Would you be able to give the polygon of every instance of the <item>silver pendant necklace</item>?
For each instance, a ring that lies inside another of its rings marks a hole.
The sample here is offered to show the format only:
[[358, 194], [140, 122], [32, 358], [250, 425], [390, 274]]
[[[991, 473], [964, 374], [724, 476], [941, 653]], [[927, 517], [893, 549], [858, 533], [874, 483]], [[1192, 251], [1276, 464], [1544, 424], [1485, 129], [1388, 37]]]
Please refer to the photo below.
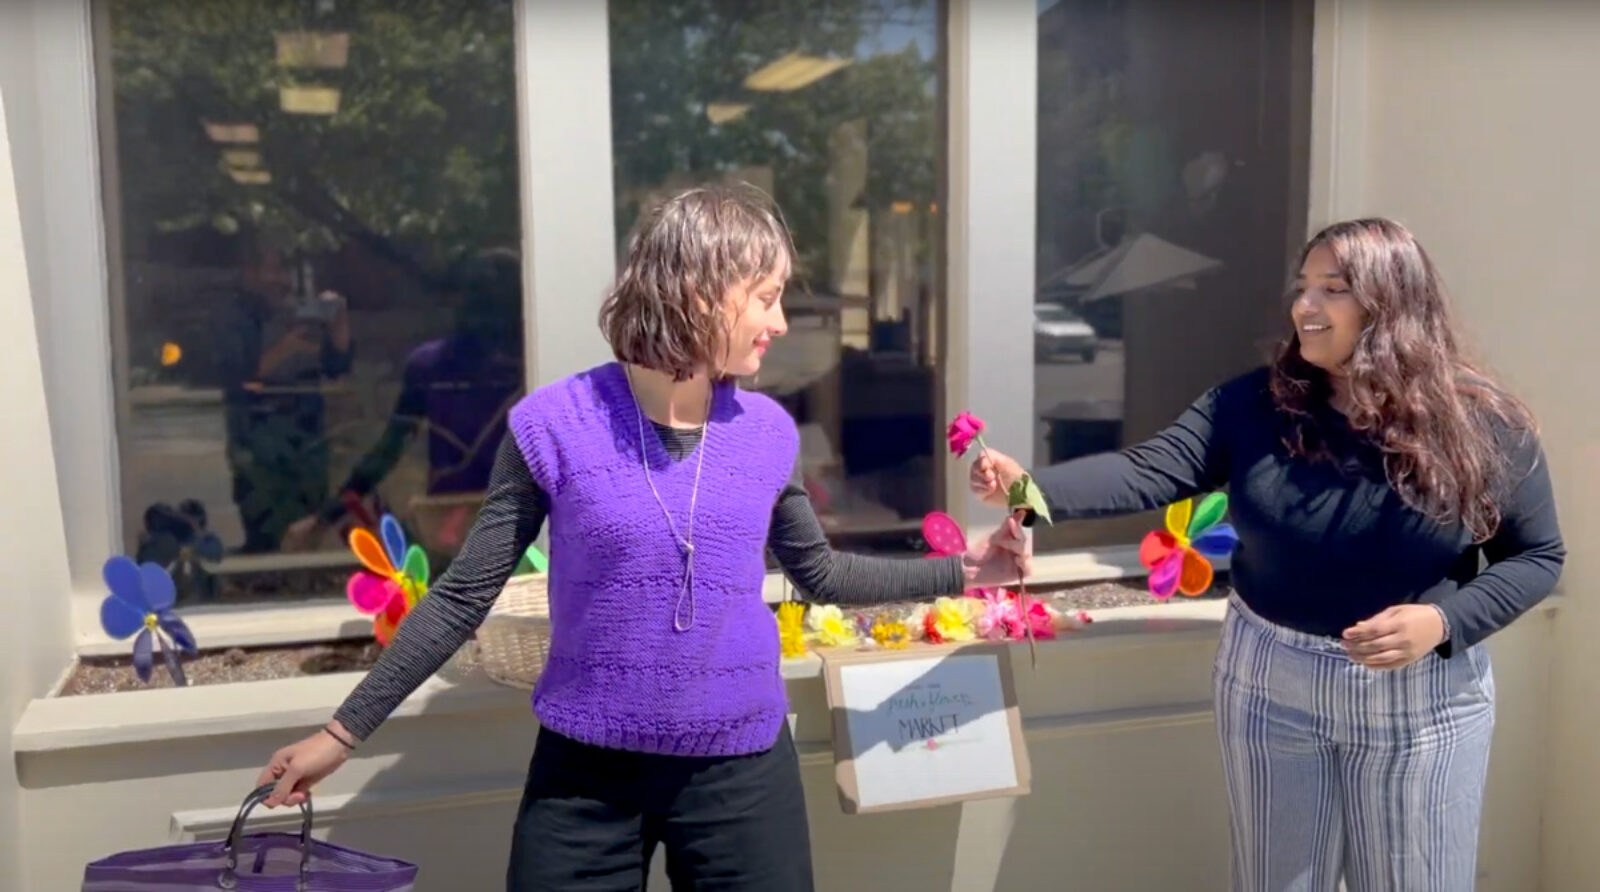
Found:
[[[706, 404], [706, 419], [702, 429], [685, 533], [680, 533], [654, 482], [649, 465], [643, 411], [632, 382], [631, 369], [624, 364], [625, 378], [635, 407], [641, 462], [647, 483], [666, 521], [670, 532], [685, 559], [685, 567], [673, 613], [673, 626], [677, 632], [686, 632], [694, 626], [696, 618], [696, 606], [694, 588], [694, 523], [699, 485], [709, 436], [711, 407], [716, 383], [710, 382]], [[685, 623], [682, 618], [685, 601], [688, 606], [688, 617]]]

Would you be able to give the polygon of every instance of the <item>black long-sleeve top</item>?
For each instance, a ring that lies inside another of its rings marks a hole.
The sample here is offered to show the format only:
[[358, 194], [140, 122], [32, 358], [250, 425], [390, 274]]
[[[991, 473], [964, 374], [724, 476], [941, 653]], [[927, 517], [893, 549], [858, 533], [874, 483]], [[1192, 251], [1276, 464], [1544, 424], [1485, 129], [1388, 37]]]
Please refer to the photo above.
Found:
[[1041, 470], [1035, 476], [1055, 520], [1133, 513], [1226, 487], [1229, 493], [1229, 517], [1241, 540], [1231, 560], [1231, 578], [1238, 595], [1263, 618], [1308, 633], [1331, 636], [1392, 606], [1408, 603], [1437, 604], [1448, 622], [1449, 638], [1438, 652], [1447, 657], [1481, 641], [1534, 606], [1553, 589], [1565, 557], [1546, 460], [1536, 439], [1530, 432], [1501, 432], [1511, 471], [1499, 503], [1503, 519], [1493, 537], [1479, 546], [1460, 524], [1441, 524], [1407, 505], [1387, 480], [1379, 447], [1350, 430], [1342, 415], [1328, 407], [1316, 418], [1334, 456], [1330, 461], [1291, 456], [1284, 444], [1287, 422], [1270, 397], [1268, 372], [1263, 368], [1206, 392], [1170, 426], [1147, 441], [1119, 452], [1085, 457]]

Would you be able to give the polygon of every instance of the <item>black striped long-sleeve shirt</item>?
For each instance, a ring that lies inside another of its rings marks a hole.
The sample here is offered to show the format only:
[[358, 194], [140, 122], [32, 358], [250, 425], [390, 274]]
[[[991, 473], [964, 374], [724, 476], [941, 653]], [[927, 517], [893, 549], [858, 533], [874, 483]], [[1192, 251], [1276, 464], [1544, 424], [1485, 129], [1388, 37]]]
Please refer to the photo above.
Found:
[[[506, 435], [499, 448], [479, 516], [456, 557], [399, 628], [389, 647], [334, 715], [356, 737], [367, 738], [411, 692], [437, 671], [481, 624], [528, 546], [537, 538], [549, 510], [549, 496], [537, 485], [512, 435]], [[786, 575], [807, 598], [819, 602], [864, 605], [961, 593], [965, 584], [960, 557], [937, 560], [871, 557], [832, 550], [806, 492], [795, 479], [782, 491], [775, 505], [767, 545]], [[656, 424], [657, 433], [673, 460], [680, 460], [698, 445], [702, 429], [678, 429]]]

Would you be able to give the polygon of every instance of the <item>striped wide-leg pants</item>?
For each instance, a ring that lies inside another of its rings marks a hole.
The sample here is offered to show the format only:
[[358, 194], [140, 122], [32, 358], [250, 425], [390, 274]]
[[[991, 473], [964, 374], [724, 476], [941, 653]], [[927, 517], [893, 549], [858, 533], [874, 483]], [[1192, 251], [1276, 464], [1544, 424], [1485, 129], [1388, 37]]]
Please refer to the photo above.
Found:
[[1402, 670], [1372, 671], [1350, 660], [1336, 640], [1285, 629], [1256, 616], [1235, 597], [1229, 608], [1214, 669], [1215, 705], [1231, 811], [1233, 888], [1242, 892], [1334, 892], [1342, 878], [1349, 892], [1457, 892], [1474, 888], [1479, 823], [1494, 716], [1494, 686], [1487, 652], [1476, 646], [1445, 660], [1432, 653]]

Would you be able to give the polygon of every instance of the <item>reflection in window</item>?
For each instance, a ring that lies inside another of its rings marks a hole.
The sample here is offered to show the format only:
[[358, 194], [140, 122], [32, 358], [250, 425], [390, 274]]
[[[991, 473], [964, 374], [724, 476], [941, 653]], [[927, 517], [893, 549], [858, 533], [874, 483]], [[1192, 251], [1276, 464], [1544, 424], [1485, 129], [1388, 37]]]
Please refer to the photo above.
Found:
[[905, 548], [917, 542], [920, 517], [935, 506], [938, 369], [933, 326], [941, 292], [937, 197], [940, 150], [940, 4], [913, 0], [862, 0], [663, 3], [652, 0], [612, 0], [609, 5], [618, 244], [651, 201], [693, 184], [724, 179], [748, 181], [772, 194], [788, 218], [799, 253], [795, 279], [784, 298], [790, 333], [774, 346], [754, 387], [783, 402], [800, 426], [804, 482], [830, 535], [858, 547]]
[[[1290, 253], [1304, 237], [1310, 10], [1307, 0], [1228, 0], [1199, 4], [1165, 0], [1044, 0], [1040, 5], [1035, 381], [1036, 440], [1031, 460], [1042, 465], [1138, 443], [1170, 422], [1203, 390], [1264, 361], [1264, 345], [1281, 331], [1281, 296]], [[1057, 525], [1038, 531], [1040, 548], [1134, 543], [1152, 523], [1151, 517]]]
[[398, 6], [383, 0], [112, 1], [98, 6], [109, 66], [100, 72], [110, 120], [105, 180], [115, 333], [124, 531], [130, 552], [169, 564], [216, 550], [213, 533], [226, 556], [181, 593], [186, 600], [249, 600], [338, 593], [348, 572], [347, 530], [392, 512], [440, 563], [455, 553], [479, 503], [507, 409], [523, 387], [512, 5], [509, 0], [417, 0]]

